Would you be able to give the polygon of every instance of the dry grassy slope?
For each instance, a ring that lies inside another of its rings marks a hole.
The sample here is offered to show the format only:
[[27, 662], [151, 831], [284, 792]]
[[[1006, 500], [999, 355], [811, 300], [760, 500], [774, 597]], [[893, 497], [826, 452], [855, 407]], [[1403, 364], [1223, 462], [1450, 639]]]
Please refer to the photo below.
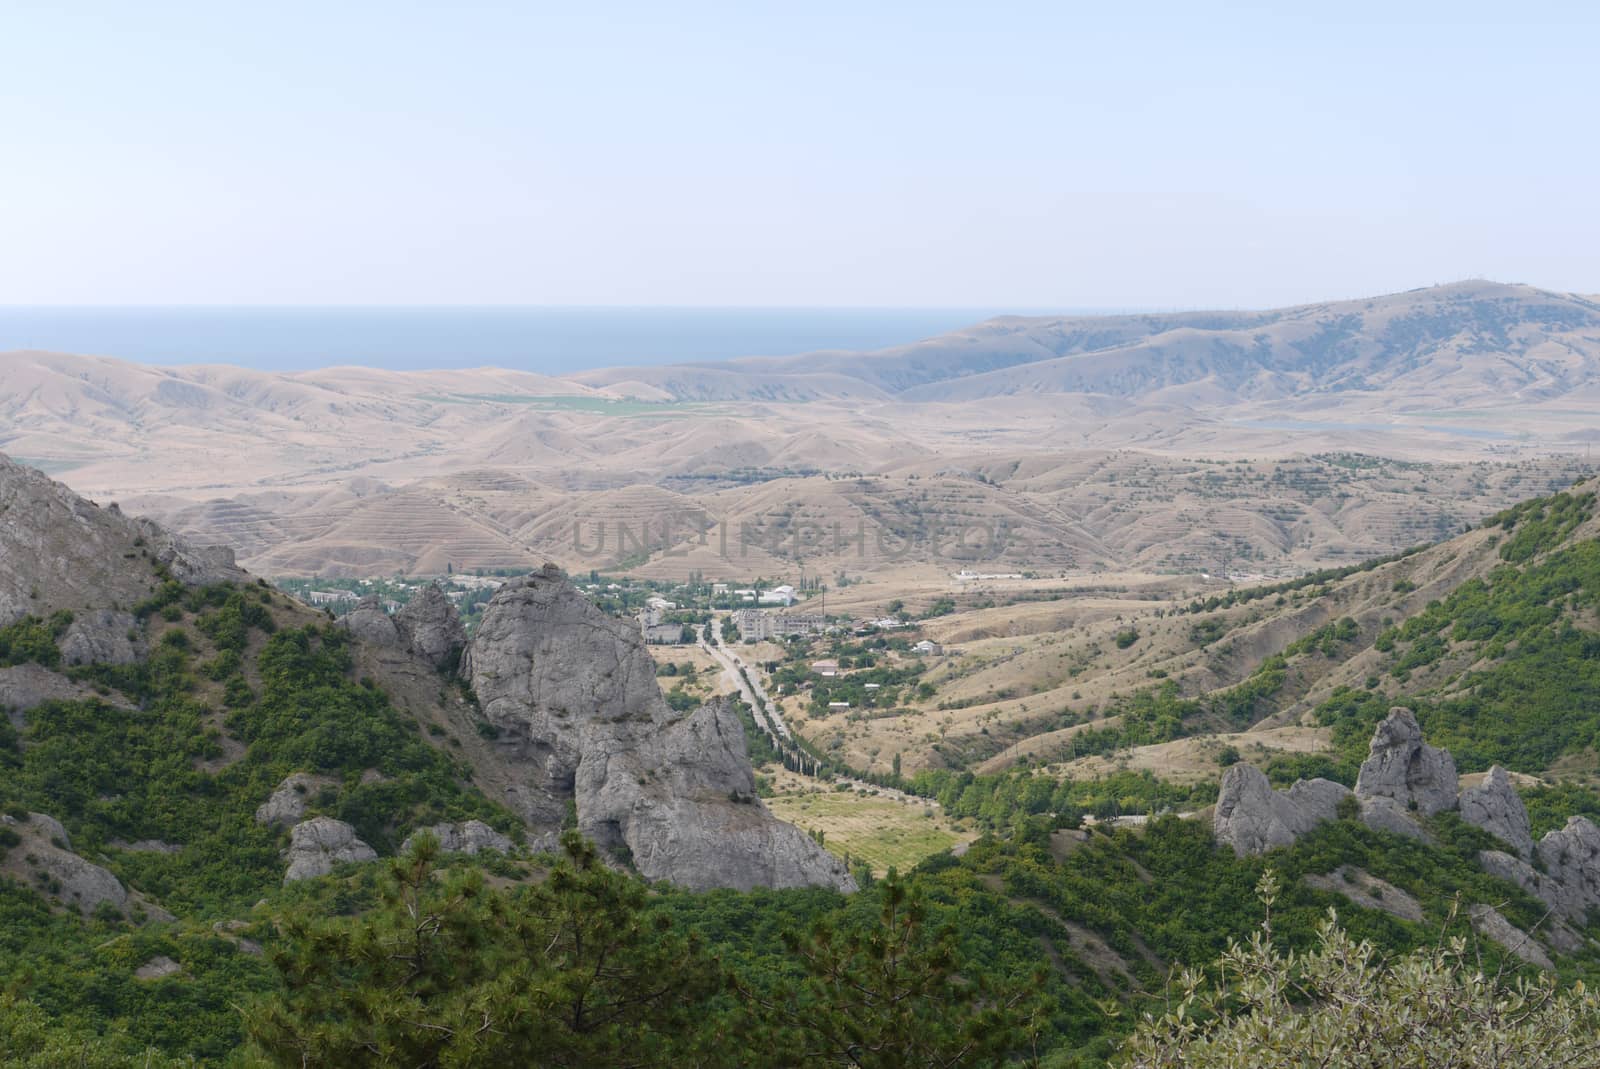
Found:
[[[1567, 485], [1586, 466], [1582, 458], [1547, 457], [1511, 463], [1432, 464], [1330, 457], [1209, 463], [1121, 451], [993, 456], [966, 454], [894, 464], [889, 472], [854, 476], [811, 476], [643, 480], [596, 487], [503, 469], [472, 469], [393, 485], [363, 476], [336, 488], [246, 494], [194, 504], [172, 494], [133, 499], [129, 506], [153, 513], [177, 529], [232, 545], [246, 564], [266, 574], [441, 572], [447, 560], [457, 568], [505, 568], [551, 559], [580, 572], [627, 562], [629, 570], [657, 578], [680, 578], [695, 570], [714, 577], [796, 576], [800, 562], [813, 574], [888, 576], [921, 567], [926, 578], [961, 569], [1081, 574], [1100, 568], [1144, 572], [1293, 574], [1311, 567], [1354, 562], [1448, 535], [1513, 502]], [[699, 516], [713, 525], [703, 546], [692, 532]], [[648, 563], [641, 563], [641, 547], [654, 550]], [[660, 551], [664, 530], [672, 553]]]
[[[870, 768], [885, 770], [898, 752], [907, 771], [944, 763], [933, 745], [974, 756], [980, 771], [1002, 771], [1022, 757], [1053, 762], [1071, 757], [1071, 737], [1091, 727], [1115, 726], [1117, 699], [1172, 680], [1186, 697], [1203, 696], [1244, 682], [1268, 659], [1327, 625], [1349, 618], [1356, 624], [1356, 636], [1329, 656], [1315, 649], [1292, 656], [1272, 713], [1241, 736], [1220, 741], [1190, 738], [1133, 752], [1131, 765], [1164, 772], [1203, 769], [1225, 742], [1276, 749], [1315, 749], [1323, 737], [1302, 718], [1339, 686], [1364, 686], [1369, 676], [1377, 676], [1379, 689], [1399, 696], [1400, 684], [1377, 667], [1383, 658], [1371, 645], [1378, 633], [1502, 564], [1497, 547], [1504, 532], [1476, 529], [1411, 555], [1315, 588], [1302, 588], [1202, 613], [1179, 612], [1190, 598], [1141, 600], [1138, 592], [963, 611], [933, 623], [928, 632], [955, 645], [925, 678], [937, 686], [937, 695], [907, 715], [861, 722], [841, 713], [806, 723], [806, 734], [823, 742], [839, 737], [846, 754]], [[1407, 690], [1439, 685], [1471, 666], [1477, 653], [1467, 645], [1437, 663], [1412, 673]], [[1066, 764], [1065, 771], [1086, 776], [1103, 772], [1114, 763], [1095, 758]], [[1571, 536], [1575, 539], [1600, 537], [1600, 517], [1590, 519]], [[1131, 628], [1138, 640], [1121, 649], [1114, 637]], [[1063, 715], [1094, 718], [1085, 725], [1059, 726]], [[1015, 625], [998, 630], [1009, 612]]]

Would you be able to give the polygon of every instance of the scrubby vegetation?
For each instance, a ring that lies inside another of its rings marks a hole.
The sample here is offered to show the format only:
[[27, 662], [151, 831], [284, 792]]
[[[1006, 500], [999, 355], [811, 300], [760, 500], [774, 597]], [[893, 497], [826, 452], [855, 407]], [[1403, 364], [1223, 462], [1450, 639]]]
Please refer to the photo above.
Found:
[[[1460, 1054], [1499, 1041], [1584, 1066], [1598, 1024], [1593, 1001], [1573, 984], [1600, 980], [1596, 944], [1564, 956], [1547, 982], [1467, 924], [1470, 907], [1489, 905], [1524, 932], [1547, 922], [1543, 905], [1479, 867], [1488, 836], [1448, 813], [1431, 819], [1429, 844], [1375, 832], [1345, 813], [1264, 859], [1217, 849], [1205, 823], [1179, 818], [1215, 800], [1215, 780], [1184, 787], [1139, 771], [1074, 782], [1028, 766], [996, 776], [942, 767], [875, 778], [933, 801], [976, 842], [875, 882], [865, 866], [859, 895], [820, 890], [686, 893], [607, 868], [575, 837], [558, 857], [442, 857], [428, 838], [402, 858], [396, 846], [421, 825], [477, 817], [515, 835], [517, 820], [476, 789], [444, 726], [421, 724], [358, 671], [346, 631], [275, 605], [270, 590], [166, 584], [137, 609], [140, 663], [65, 670], [96, 696], [41, 704], [16, 721], [0, 716], [0, 812], [57, 816], [81, 856], [108, 869], [136, 892], [126, 910], [63, 911], [35, 887], [0, 877], [0, 1062], [29, 1066], [505, 1065], [904, 1066], [1297, 1065], [1363, 1037], [1384, 1051], [1423, 1041]], [[1313, 711], [1335, 739], [1332, 753], [1279, 756], [1267, 769], [1275, 784], [1317, 774], [1351, 783], [1375, 721], [1402, 699], [1467, 772], [1498, 762], [1533, 773], [1592, 748], [1600, 734], [1600, 543], [1573, 539], [1593, 510], [1593, 495], [1571, 493], [1495, 517], [1499, 566], [1389, 627], [1330, 614], [1226, 690], [1186, 695], [1171, 678], [1112, 702], [1118, 726], [1077, 731], [1072, 757], [1247, 726], [1280, 708], [1305, 666], [1376, 653], [1373, 681], [1333, 693]], [[387, 859], [282, 887], [284, 832], [255, 822], [254, 809], [294, 770], [325, 777], [308, 809], [347, 821]], [[772, 674], [775, 685], [809, 688], [810, 699], [892, 707], [927, 675], [899, 638], [835, 644], [850, 676], [815, 677], [799, 649]], [[71, 617], [29, 617], [0, 631], [0, 665], [62, 666], [58, 643]], [[1600, 796], [1569, 783], [1526, 792], [1536, 835], [1577, 813], [1600, 814]], [[806, 742], [782, 746], [739, 709], [752, 753], [826, 776], [850, 771]], [[1209, 617], [1177, 630], [1196, 647], [1219, 643], [1227, 629]], [[1395, 1013], [1418, 1000], [1461, 1012], [1417, 1012], [1403, 1037], [1391, 1028]], [[1388, 890], [1359, 907], [1338, 888], [1357, 877]], [[1339, 575], [1260, 590], [1314, 597]], [[1124, 647], [1132, 659], [1161, 635], [1142, 621]], [[0, 825], [0, 864], [26, 840]], [[1106, 823], [1130, 813], [1152, 816], [1137, 829]], [[1239, 591], [1230, 606], [1267, 596]]]

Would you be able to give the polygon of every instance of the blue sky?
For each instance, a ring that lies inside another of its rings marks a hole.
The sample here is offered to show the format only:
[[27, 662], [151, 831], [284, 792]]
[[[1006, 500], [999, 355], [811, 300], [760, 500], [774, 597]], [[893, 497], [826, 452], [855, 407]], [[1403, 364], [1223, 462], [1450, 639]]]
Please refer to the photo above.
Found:
[[0, 4], [0, 304], [446, 304], [1095, 307], [1263, 306], [1392, 290], [1474, 276], [1600, 293], [1600, 141], [1594, 137], [1600, 82], [1597, 5], [1062, 3], [878, 4], [92, 3], [10, 1]]

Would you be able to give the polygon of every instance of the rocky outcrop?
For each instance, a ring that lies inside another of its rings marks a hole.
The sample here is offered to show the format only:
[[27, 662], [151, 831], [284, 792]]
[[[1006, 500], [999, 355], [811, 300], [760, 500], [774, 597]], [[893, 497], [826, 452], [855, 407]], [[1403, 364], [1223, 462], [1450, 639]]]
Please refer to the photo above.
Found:
[[1462, 792], [1459, 801], [1460, 815], [1464, 821], [1487, 831], [1512, 847], [1525, 860], [1533, 856], [1534, 847], [1527, 811], [1504, 768], [1495, 764], [1481, 783]]
[[331, 778], [298, 771], [286, 777], [253, 815], [258, 823], [286, 827], [299, 823], [303, 818], [312, 798], [318, 791], [334, 782]]
[[499, 757], [516, 771], [504, 798], [535, 829], [534, 848], [553, 845], [570, 802], [576, 805], [579, 830], [614, 858], [633, 865], [648, 879], [667, 879], [690, 888], [824, 885], [853, 888], [845, 867], [802, 832], [774, 818], [756, 797], [742, 726], [731, 707], [717, 702], [688, 714], [671, 710], [659, 689], [652, 660], [634, 623], [605, 615], [567, 582], [558, 568], [548, 568], [499, 589], [463, 657], [461, 670], [498, 735]]
[[234, 565], [232, 551], [222, 548], [200, 548], [176, 537], [150, 521], [128, 518], [113, 506], [101, 508], [39, 472], [0, 455], [0, 627], [28, 614], [41, 615], [64, 609], [77, 613], [94, 609], [127, 610], [152, 594], [167, 575], [184, 584], [246, 581], [248, 577]]
[[456, 608], [439, 584], [431, 582], [396, 614], [395, 621], [401, 639], [413, 653], [440, 669], [453, 668], [465, 647], [467, 639], [464, 625]]
[[[1550, 944], [1565, 953], [1583, 942], [1567, 921], [1582, 925], [1590, 911], [1600, 907], [1600, 828], [1585, 817], [1571, 817], [1564, 828], [1547, 833], [1537, 844], [1532, 841], [1528, 814], [1505, 769], [1495, 765], [1481, 782], [1440, 808], [1444, 789], [1456, 782], [1454, 762], [1447, 752], [1425, 745], [1410, 711], [1396, 708], [1377, 729], [1354, 793], [1363, 822], [1375, 830], [1432, 841], [1416, 817], [1458, 808], [1463, 820], [1494, 834], [1516, 852], [1482, 851], [1478, 863], [1491, 875], [1514, 884], [1549, 906], [1558, 918], [1544, 934]], [[1225, 773], [1213, 818], [1216, 838], [1244, 856], [1288, 845], [1320, 823], [1335, 817], [1346, 789], [1324, 780], [1299, 781], [1287, 792], [1273, 791], [1265, 775], [1248, 765], [1236, 764]], [[1513, 945], [1503, 917], [1473, 916], [1481, 931], [1535, 964], [1536, 954]]]
[[[1458, 807], [1455, 761], [1447, 751], [1426, 745], [1412, 711], [1395, 707], [1375, 731], [1353, 793], [1362, 822], [1374, 830], [1431, 842], [1420, 819]], [[1243, 856], [1290, 844], [1318, 824], [1336, 817], [1340, 802], [1353, 792], [1328, 780], [1299, 781], [1286, 792], [1272, 791], [1264, 775], [1247, 765], [1235, 764], [1225, 774], [1212, 820], [1217, 838]], [[1496, 768], [1484, 782], [1461, 796], [1464, 818], [1501, 836], [1513, 846], [1531, 851], [1526, 812], [1504, 770]]]
[[1600, 829], [1585, 817], [1571, 817], [1564, 828], [1548, 832], [1535, 846], [1535, 855], [1543, 871], [1523, 859], [1501, 851], [1485, 851], [1479, 854], [1479, 863], [1490, 874], [1513, 883], [1546, 904], [1563, 920], [1583, 924], [1590, 911], [1600, 907]]
[[492, 850], [508, 854], [514, 845], [511, 839], [482, 821], [470, 820], [462, 823], [442, 823], [415, 832], [404, 841], [401, 848], [401, 853], [408, 852], [421, 832], [431, 833], [439, 840], [441, 850], [448, 853], [477, 854], [484, 850]]
[[1238, 856], [1257, 854], [1276, 847], [1287, 846], [1321, 822], [1335, 818], [1339, 801], [1350, 793], [1347, 787], [1322, 779], [1298, 782], [1287, 792], [1274, 791], [1264, 773], [1246, 763], [1236, 763], [1224, 775], [1214, 815], [1214, 829], [1218, 841], [1230, 845]]
[[1382, 911], [1403, 920], [1421, 922], [1424, 915], [1421, 905], [1416, 898], [1403, 890], [1361, 869], [1348, 866], [1342, 866], [1325, 875], [1309, 875], [1303, 878], [1307, 885], [1319, 890], [1343, 895], [1353, 903], [1364, 908]]
[[1388, 796], [1371, 796], [1363, 797], [1358, 794], [1361, 821], [1373, 830], [1424, 841], [1432, 841], [1431, 837], [1400, 802]]
[[106, 609], [78, 611], [57, 643], [63, 662], [68, 665], [100, 664], [123, 665], [134, 663], [142, 657], [143, 651], [136, 619], [131, 613]]
[[438, 583], [430, 583], [393, 616], [387, 614], [378, 595], [368, 595], [360, 599], [352, 611], [339, 622], [361, 641], [381, 647], [406, 650], [439, 669], [454, 667], [466, 644], [465, 628], [455, 607]]
[[1370, 745], [1369, 756], [1360, 769], [1354, 792], [1361, 798], [1387, 797], [1425, 818], [1454, 808], [1457, 802], [1458, 782], [1454, 760], [1447, 751], [1426, 745], [1420, 728], [1411, 710], [1395, 707], [1376, 730]]
[[1545, 970], [1553, 970], [1555, 966], [1548, 953], [1533, 937], [1517, 928], [1494, 908], [1483, 904], [1474, 904], [1468, 908], [1468, 914], [1473, 927], [1479, 934], [1495, 942], [1525, 962]]
[[56, 819], [44, 814], [30, 813], [25, 821], [6, 815], [0, 816], [0, 822], [16, 833], [21, 841], [18, 845], [4, 852], [0, 872], [15, 876], [24, 884], [41, 888], [64, 905], [75, 908], [87, 916], [103, 905], [109, 905], [120, 911], [128, 905], [128, 892], [113, 874], [72, 852], [70, 840], [65, 829]]
[[326, 875], [338, 864], [374, 860], [378, 855], [368, 844], [358, 838], [352, 825], [326, 817], [317, 817], [295, 825], [291, 832], [291, 841], [286, 856], [289, 863], [284, 878], [285, 883]]
[[376, 595], [368, 595], [360, 599], [352, 611], [340, 619], [339, 623], [361, 641], [384, 647], [404, 646], [400, 632], [393, 618], [384, 609], [380, 598]]
[[143, 981], [153, 981], [173, 975], [182, 971], [182, 967], [172, 958], [163, 955], [149, 959], [136, 969], [134, 975], [136, 979]]
[[1549, 832], [1537, 844], [1537, 857], [1544, 867], [1546, 878], [1563, 889], [1569, 904], [1569, 917], [1579, 919], [1583, 913], [1600, 906], [1600, 828], [1586, 817], [1571, 816], [1563, 828]]
[[100, 694], [87, 684], [79, 683], [39, 665], [29, 663], [0, 668], [0, 712], [9, 712], [14, 724], [20, 727], [24, 713], [47, 701], [97, 700], [118, 708], [132, 708], [131, 704], [118, 693]]

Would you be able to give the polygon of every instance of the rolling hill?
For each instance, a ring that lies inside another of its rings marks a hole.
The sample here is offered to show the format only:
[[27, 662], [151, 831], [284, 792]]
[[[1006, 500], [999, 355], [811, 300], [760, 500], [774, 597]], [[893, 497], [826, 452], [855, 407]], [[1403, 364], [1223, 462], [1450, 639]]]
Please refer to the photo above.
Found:
[[[664, 576], [695, 570], [736, 578], [814, 568], [875, 574], [915, 567], [926, 577], [987, 559], [997, 570], [1275, 573], [1349, 561], [1441, 537], [1529, 494], [1546, 492], [1592, 470], [1587, 450], [1600, 433], [1600, 306], [1590, 298], [1477, 281], [1362, 300], [1269, 311], [1068, 318], [1002, 318], [891, 350], [598, 371], [560, 379], [495, 369], [401, 373], [355, 368], [277, 375], [224, 367], [155, 368], [99, 358], [33, 353], [0, 354], [0, 447], [97, 498], [131, 503], [187, 531], [214, 530], [251, 566], [275, 574], [423, 574], [446, 567], [515, 568], [542, 556], [582, 569], [623, 564]], [[696, 545], [639, 546], [639, 530], [697, 514], [758, 543], [737, 562]], [[891, 548], [979, 521], [1015, 532], [998, 553], [945, 555]], [[781, 531], [838, 528], [888, 548], [782, 547]], [[631, 531], [636, 544], [607, 551], [592, 537], [602, 522]]]

